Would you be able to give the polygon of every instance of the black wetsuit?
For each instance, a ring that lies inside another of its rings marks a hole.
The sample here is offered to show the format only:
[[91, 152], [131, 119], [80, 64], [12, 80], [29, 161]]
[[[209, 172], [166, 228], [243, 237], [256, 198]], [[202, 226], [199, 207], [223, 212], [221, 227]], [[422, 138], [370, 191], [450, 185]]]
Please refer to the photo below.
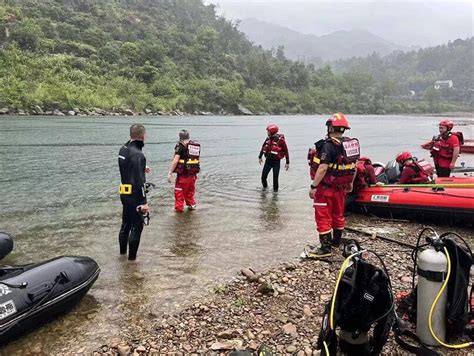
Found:
[[120, 254], [127, 254], [127, 243], [129, 246], [129, 260], [134, 260], [136, 257], [143, 228], [143, 215], [137, 211], [137, 207], [147, 203], [145, 188], [145, 184], [146, 180], [145, 175], [146, 159], [142, 151], [144, 145], [143, 141], [129, 141], [120, 148], [118, 160], [122, 184], [132, 184], [132, 194], [121, 194], [120, 196], [123, 207], [122, 223], [119, 235]]

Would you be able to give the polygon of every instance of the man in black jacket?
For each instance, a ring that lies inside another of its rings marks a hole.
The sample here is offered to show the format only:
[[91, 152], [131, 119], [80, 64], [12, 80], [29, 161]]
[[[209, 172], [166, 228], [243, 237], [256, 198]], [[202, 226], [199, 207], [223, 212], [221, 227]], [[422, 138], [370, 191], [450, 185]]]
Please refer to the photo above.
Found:
[[146, 159], [142, 151], [145, 142], [146, 130], [144, 126], [140, 124], [133, 124], [130, 128], [130, 140], [122, 146], [119, 152], [118, 160], [121, 178], [121, 182], [119, 191], [121, 200], [123, 207], [122, 224], [119, 234], [119, 240], [120, 254], [127, 254], [127, 244], [129, 248], [128, 260], [135, 260], [137, 255], [141, 235], [143, 228], [143, 218], [149, 211], [145, 190], [145, 185], [146, 181], [145, 174], [149, 169], [146, 165]]

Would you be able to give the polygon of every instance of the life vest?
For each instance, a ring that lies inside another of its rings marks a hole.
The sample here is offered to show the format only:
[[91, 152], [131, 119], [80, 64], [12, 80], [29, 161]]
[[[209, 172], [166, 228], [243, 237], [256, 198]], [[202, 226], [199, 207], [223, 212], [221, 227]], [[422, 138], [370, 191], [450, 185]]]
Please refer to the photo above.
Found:
[[286, 154], [286, 152], [282, 146], [282, 144], [285, 140], [284, 135], [282, 134], [277, 134], [271, 136], [266, 139], [262, 147], [262, 151], [264, 152], [266, 158], [267, 157], [271, 156], [280, 160], [284, 158]]
[[433, 137], [431, 144], [430, 152], [436, 164], [437, 163], [437, 159], [441, 158], [446, 159], [452, 159], [453, 155], [453, 147], [449, 146], [448, 139], [451, 135], [457, 135], [458, 139], [461, 146], [464, 142], [463, 136], [462, 132], [450, 132], [444, 137], [440, 135]]
[[335, 162], [328, 163], [328, 170], [322, 181], [325, 184], [331, 187], [335, 187], [343, 185], [351, 184], [356, 170], [356, 163], [360, 156], [360, 146], [357, 138], [342, 137], [341, 141], [329, 138], [324, 142], [331, 142], [336, 145], [340, 145], [341, 149], [341, 153], [336, 157]]
[[309, 148], [308, 152], [307, 157], [308, 164], [310, 168], [310, 175], [311, 179], [314, 179], [314, 177], [318, 168], [320, 163], [320, 159], [318, 156], [318, 150], [322, 150], [321, 149], [325, 141], [324, 139], [321, 139], [314, 144], [315, 148]]
[[406, 167], [410, 167], [414, 169], [417, 174], [417, 176], [413, 178], [412, 179], [411, 183], [416, 184], [426, 183], [430, 183], [432, 181], [433, 171], [434, 173], [433, 167], [430, 163], [423, 159], [417, 161], [413, 161], [413, 163], [407, 164]]
[[[180, 158], [174, 172], [178, 174], [196, 174], [200, 172], [200, 154], [201, 148], [200, 144], [194, 141], [189, 141], [187, 145], [185, 145], [186, 151], [186, 156]], [[179, 142], [177, 146], [180, 144]]]

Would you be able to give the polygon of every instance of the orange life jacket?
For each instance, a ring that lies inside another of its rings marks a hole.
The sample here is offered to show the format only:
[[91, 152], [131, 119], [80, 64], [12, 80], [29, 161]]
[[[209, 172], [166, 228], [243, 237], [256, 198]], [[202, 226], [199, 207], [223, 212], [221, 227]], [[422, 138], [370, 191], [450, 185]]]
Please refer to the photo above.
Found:
[[187, 145], [185, 146], [186, 150], [186, 156], [180, 158], [174, 172], [178, 174], [196, 174], [200, 172], [200, 156], [201, 148], [200, 144], [194, 141], [189, 141]]
[[274, 135], [270, 136], [272, 137], [267, 137], [267, 138], [262, 146], [262, 150], [267, 158], [270, 154], [271, 155], [275, 157], [280, 160], [284, 158], [286, 154], [286, 152], [282, 146], [282, 144], [285, 140], [284, 135], [282, 134], [278, 134]]

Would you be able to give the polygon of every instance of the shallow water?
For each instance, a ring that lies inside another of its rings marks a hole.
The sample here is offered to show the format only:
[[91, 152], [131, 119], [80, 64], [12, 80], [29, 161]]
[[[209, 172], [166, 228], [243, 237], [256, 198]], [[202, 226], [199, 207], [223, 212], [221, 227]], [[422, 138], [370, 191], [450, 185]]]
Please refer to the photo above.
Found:
[[[276, 117], [134, 117], [66, 118], [44, 117], [0, 117], [0, 182], [3, 188], [0, 204], [0, 230], [15, 235], [15, 250], [3, 262], [7, 264], [20, 264], [40, 261], [60, 255], [87, 255], [97, 260], [102, 271], [98, 280], [81, 304], [71, 313], [3, 348], [1, 354], [31, 350], [55, 354], [63, 351], [96, 348], [114, 335], [120, 335], [125, 326], [136, 323], [150, 324], [161, 313], [175, 308], [212, 289], [218, 282], [229, 280], [241, 266], [264, 267], [279, 261], [295, 259], [305, 244], [315, 241], [312, 204], [307, 196], [309, 177], [306, 156], [308, 148], [325, 133], [324, 116], [280, 116]], [[149, 196], [152, 212], [151, 224], [144, 229], [137, 263], [130, 262], [118, 256], [117, 236], [120, 225], [121, 204], [117, 194], [119, 179], [117, 156], [121, 144], [126, 141], [130, 123], [143, 122], [147, 128], [148, 141], [144, 150], [153, 172], [147, 178], [158, 186]], [[437, 132], [437, 118], [401, 116], [352, 116], [350, 135], [360, 139], [363, 154], [385, 163], [402, 150], [408, 150], [420, 158], [430, 155], [418, 146]], [[189, 129], [192, 137], [202, 144], [202, 170], [197, 183], [198, 210], [178, 215], [173, 212], [173, 188], [165, 181], [178, 131], [183, 128]], [[257, 156], [265, 135], [265, 125], [275, 121], [284, 133], [290, 149], [291, 169], [280, 173], [280, 190], [278, 194], [260, 191], [260, 171]], [[455, 128], [464, 131], [466, 138], [474, 138], [473, 119], [461, 118], [464, 125]], [[469, 166], [474, 166], [474, 155], [460, 157]]]

